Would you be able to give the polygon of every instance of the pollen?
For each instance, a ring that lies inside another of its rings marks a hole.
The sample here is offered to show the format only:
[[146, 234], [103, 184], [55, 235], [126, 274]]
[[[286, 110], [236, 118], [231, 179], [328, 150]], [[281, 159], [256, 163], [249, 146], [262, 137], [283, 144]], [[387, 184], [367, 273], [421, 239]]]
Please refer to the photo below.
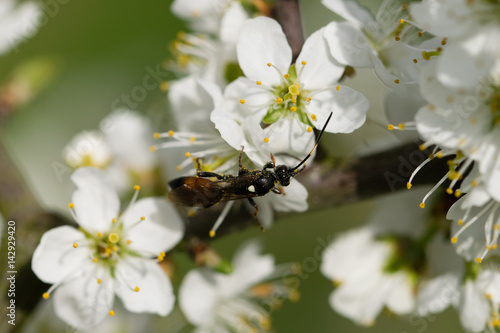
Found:
[[98, 278], [97, 280], [97, 284], [101, 284], [102, 283], [102, 279]]
[[306, 61], [302, 61], [301, 63], [302, 65], [306, 65], [308, 63]]
[[306, 102], [310, 102], [312, 98], [311, 97], [307, 97], [306, 100]]
[[442, 158], [443, 156], [443, 155], [442, 151], [440, 151], [436, 153], [436, 157], [438, 158]]
[[400, 123], [399, 125], [398, 123], [398, 127], [400, 130], [404, 130], [405, 128], [405, 124], [404, 123]]
[[412, 188], [412, 184], [409, 182], [407, 184], [407, 188], [408, 190]]
[[115, 314], [113, 310], [110, 310], [109, 313], [110, 316], [114, 316]]
[[454, 244], [456, 244], [458, 240], [458, 238], [456, 237], [452, 237], [451, 239], [451, 243]]
[[285, 74], [283, 75], [285, 79], [288, 79], [289, 78], [289, 74]]
[[117, 221], [116, 217], [115, 219], [114, 217], [112, 220], [112, 223], [116, 223]]
[[458, 190], [456, 190], [454, 195], [456, 195], [454, 196], [458, 198], [462, 195], [462, 191]]
[[418, 37], [422, 37], [423, 35], [423, 31], [419, 31], [418, 33]]
[[423, 209], [424, 207], [425, 209], [425, 203], [423, 202], [422, 201], [419, 205], [419, 207]]
[[269, 138], [267, 137], [265, 137], [264, 140], [265, 143], [268, 143], [269, 142]]
[[295, 112], [297, 109], [297, 107], [293, 106], [291, 108], [290, 106], [290, 111]]
[[256, 81], [257, 86], [258, 85], [261, 85], [263, 83], [260, 81]]
[[160, 90], [166, 92], [169, 88], [170, 84], [168, 83], [170, 82], [164, 81], [160, 83]]
[[271, 63], [267, 63], [267, 66], [270, 67], [273, 65]]
[[133, 187], [135, 191], [139, 191], [140, 190], [140, 186], [138, 185], [136, 185]]
[[336, 91], [339, 91], [340, 90], [340, 86], [338, 84], [336, 87]]
[[50, 296], [49, 293], [45, 292], [46, 293], [43, 293], [42, 297], [45, 299], [49, 299]]
[[154, 146], [150, 146], [150, 148], [149, 148], [151, 152], [152, 152], [156, 151], [156, 147]]
[[126, 240], [126, 244], [129, 245], [133, 242], [130, 240]]
[[182, 170], [182, 166], [181, 165], [177, 165], [176, 168], [177, 171], [181, 171]]
[[457, 222], [457, 223], [459, 226], [463, 225], [464, 221], [461, 219], [460, 218]]
[[482, 263], [482, 259], [481, 258], [477, 258], [474, 260], [478, 263]]
[[399, 36], [395, 36], [395, 40], [398, 41], [400, 41], [400, 37]]
[[281, 104], [283, 101], [284, 100], [280, 97], [279, 96], [276, 100], [277, 105], [278, 104]]
[[101, 232], [97, 232], [97, 237], [100, 237], [98, 238], [102, 237], [102, 233]]
[[311, 114], [311, 118], [314, 122], [315, 121], [317, 120], [317, 116], [315, 114]]
[[425, 144], [420, 144], [419, 146], [419, 150], [424, 151], [426, 148]]
[[68, 206], [70, 209], [74, 208], [74, 204], [73, 203], [69, 203]]
[[174, 135], [174, 131], [170, 130], [168, 132], [169, 137], [172, 137]]
[[399, 21], [400, 24], [402, 24], [406, 21], [405, 20], [401, 18]]
[[397, 84], [401, 83], [400, 82], [400, 81], [401, 80], [397, 79], [393, 81]]
[[441, 42], [441, 46], [442, 44], [443, 46], [447, 44], [447, 38], [443, 38]]
[[473, 187], [477, 187], [478, 183], [477, 180], [473, 180], [471, 183], [472, 188]]
[[97, 264], [98, 260], [97, 258], [93, 258], [92, 260], [95, 264], [96, 262]]
[[388, 126], [388, 130], [390, 131], [394, 130], [394, 125], [393, 124], [389, 124]]
[[446, 190], [446, 194], [447, 193], [451, 195], [453, 192], [454, 191], [450, 188], [447, 188]]
[[413, 59], [413, 62], [416, 63], [419, 61], [417, 59]]
[[211, 238], [215, 237], [215, 233], [216, 234], [214, 230], [210, 230], [209, 235]]
[[114, 243], [112, 244], [116, 244], [119, 240], [120, 238], [118, 234], [113, 232], [114, 233], [110, 233], [108, 237], [109, 242]]
[[142, 215], [140, 218], [141, 221], [144, 221], [145, 219], [144, 215], [143, 217]]
[[156, 132], [153, 134], [153, 136], [155, 139], [159, 139], [160, 137], [160, 133]]
[[312, 132], [313, 130], [313, 129], [310, 125], [307, 129], [307, 132]]
[[240, 101], [240, 104], [245, 104], [246, 100], [245, 102], [245, 99], [240, 99], [239, 103]]
[[185, 157], [189, 158], [191, 155], [191, 153], [190, 152], [186, 152], [185, 155]]
[[140, 289], [137, 285], [134, 289], [135, 292], [139, 292], [140, 290]]
[[75, 241], [73, 244], [73, 248], [75, 248], [75, 250], [78, 246], [78, 245]]

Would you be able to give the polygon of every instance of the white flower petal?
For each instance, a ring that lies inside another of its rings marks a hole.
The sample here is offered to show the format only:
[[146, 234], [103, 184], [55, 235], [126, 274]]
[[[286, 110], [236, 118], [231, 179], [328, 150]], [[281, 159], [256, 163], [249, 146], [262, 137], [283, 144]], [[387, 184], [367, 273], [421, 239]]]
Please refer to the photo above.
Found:
[[239, 40], [237, 46], [237, 53], [240, 66], [246, 76], [252, 80], [259, 80], [264, 84], [275, 86], [281, 83], [282, 79], [276, 69], [267, 66], [267, 62], [275, 66], [280, 70], [282, 75], [286, 74], [291, 64], [292, 52], [280, 25], [275, 20], [265, 17], [258, 17], [256, 18], [247, 20], [242, 26]]
[[458, 296], [461, 289], [460, 282], [461, 277], [454, 272], [449, 272], [449, 273], [442, 275], [436, 277], [423, 283], [419, 288], [419, 291], [417, 299], [417, 308], [416, 313], [420, 316], [426, 316], [430, 314], [442, 312], [444, 310], [450, 305], [455, 303], [455, 300]]
[[207, 270], [191, 270], [185, 276], [179, 290], [179, 305], [189, 322], [195, 325], [201, 325], [206, 324], [214, 320], [213, 313], [216, 303], [218, 295], [216, 289], [217, 283], [216, 274], [213, 273]]
[[317, 115], [317, 120], [316, 127], [321, 129], [332, 110], [333, 115], [325, 131], [331, 133], [350, 133], [361, 126], [365, 122], [366, 116], [369, 106], [369, 101], [360, 93], [346, 86], [339, 86], [339, 92], [335, 89], [329, 90], [318, 94], [314, 96], [308, 108], [309, 111]]
[[[165, 200], [165, 198], [144, 198], [136, 202], [123, 218], [125, 237], [131, 241], [130, 248], [141, 253], [150, 254], [155, 254], [172, 249], [182, 238], [184, 233], [184, 223], [173, 205]], [[141, 217], [145, 217], [145, 221], [141, 221]], [[138, 226], [130, 227], [138, 222]]]
[[103, 171], [92, 167], [83, 167], [78, 169], [72, 174], [71, 179], [76, 186], [72, 198], [76, 215], [79, 219], [78, 223], [89, 232], [105, 231], [110, 229], [112, 219], [118, 216], [120, 204], [118, 196], [114, 189], [113, 184]]
[[388, 298], [385, 303], [388, 308], [394, 313], [398, 315], [402, 315], [410, 313], [414, 309], [415, 305], [415, 298], [413, 288], [411, 281], [410, 276], [403, 271], [393, 274], [390, 279], [392, 287]]
[[26, 2], [16, 4], [16, 1], [10, 0], [3, 0], [0, 5], [0, 24], [2, 33], [0, 36], [0, 54], [7, 52], [23, 41], [27, 41], [35, 34], [38, 29], [40, 21], [38, 17], [40, 15], [41, 9], [35, 2]]
[[[310, 35], [305, 42], [295, 64], [297, 73], [300, 74], [299, 82], [301, 83], [301, 89], [309, 90], [320, 89], [335, 84], [342, 76], [346, 66], [342, 66], [336, 58], [331, 56], [329, 48], [324, 36], [329, 36], [325, 31], [325, 28], [323, 28]], [[304, 60], [307, 65], [301, 65]]]
[[465, 283], [464, 290], [459, 301], [459, 307], [460, 321], [465, 328], [471, 332], [481, 332], [484, 328], [486, 323], [489, 318], [489, 307], [488, 302], [484, 294], [473, 281], [467, 280]]
[[[171, 283], [167, 275], [156, 262], [151, 261], [140, 258], [132, 258], [128, 257], [116, 266], [116, 281], [115, 292], [122, 300], [126, 309], [132, 312], [142, 312], [155, 313], [164, 317], [172, 311], [175, 299], [173, 292]], [[138, 292], [133, 289], [136, 287], [140, 288]]]
[[345, 19], [349, 22], [355, 25], [359, 28], [366, 26], [370, 26], [370, 24], [375, 23], [375, 19], [370, 11], [355, 1], [349, 0], [321, 0], [322, 4]]
[[236, 45], [239, 35], [241, 27], [244, 21], [249, 18], [247, 13], [240, 2], [232, 2], [229, 7], [225, 12], [221, 20], [221, 24], [219, 36], [220, 40], [224, 42], [229, 43]]
[[297, 212], [305, 212], [308, 208], [308, 202], [307, 204], [308, 193], [307, 189], [298, 181], [295, 179], [291, 179], [290, 185], [282, 189], [283, 193], [281, 194], [270, 193], [268, 196], [270, 197], [269, 199], [274, 210], [280, 212], [288, 212], [292, 211]]
[[[57, 288], [54, 297], [54, 303], [56, 314], [71, 326], [78, 328], [88, 328], [98, 323], [106, 317], [112, 308], [114, 299], [113, 281], [109, 275], [99, 276], [95, 276], [93, 271], [86, 270], [83, 274]], [[97, 284], [97, 278], [101, 278], [101, 283]]]
[[[74, 272], [82, 268], [85, 263], [90, 263], [90, 249], [85, 246], [86, 240], [84, 234], [73, 227], [67, 226], [62, 226], [47, 231], [42, 237], [40, 243], [35, 250], [32, 259], [32, 269], [39, 279], [47, 283], [57, 283], [69, 276]], [[80, 245], [76, 248], [72, 247], [75, 242]]]
[[363, 33], [350, 23], [346, 22], [331, 22], [325, 29], [325, 38], [328, 43], [330, 52], [334, 59], [342, 64], [357, 67], [371, 67], [372, 65], [371, 56], [374, 52], [369, 42]]

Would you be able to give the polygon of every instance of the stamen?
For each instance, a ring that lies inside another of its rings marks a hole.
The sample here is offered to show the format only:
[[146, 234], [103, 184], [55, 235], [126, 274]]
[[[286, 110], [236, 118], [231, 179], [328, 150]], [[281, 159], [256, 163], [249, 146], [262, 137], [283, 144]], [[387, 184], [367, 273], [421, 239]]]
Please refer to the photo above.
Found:
[[448, 177], [449, 172], [443, 177], [442, 177], [440, 181], [426, 194], [422, 200], [421, 204], [420, 205], [421, 208], [425, 208], [425, 202], [430, 195], [432, 195], [432, 194], [435, 190], [441, 186], [441, 185]]
[[235, 201], [231, 201], [226, 204], [211, 230], [210, 229], [209, 235], [210, 237], [214, 237], [216, 233], [216, 231], [222, 223], [229, 212], [229, 211], [234, 204]]

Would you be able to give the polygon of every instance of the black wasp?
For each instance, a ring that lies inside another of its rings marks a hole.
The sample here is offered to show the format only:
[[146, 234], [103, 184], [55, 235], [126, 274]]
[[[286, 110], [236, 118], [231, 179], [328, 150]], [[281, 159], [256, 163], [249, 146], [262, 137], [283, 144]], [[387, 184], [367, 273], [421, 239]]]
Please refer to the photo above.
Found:
[[[285, 165], [280, 165], [276, 166], [275, 159], [271, 152], [271, 161], [265, 164], [262, 170], [249, 170], [243, 166], [241, 161], [243, 152], [243, 145], [239, 155], [239, 171], [237, 176], [233, 175], [223, 175], [212, 172], [208, 172], [200, 170], [200, 161], [197, 162], [197, 175], [177, 178], [168, 183], [171, 189], [168, 195], [169, 200], [177, 205], [193, 207], [201, 206], [207, 208], [217, 203], [241, 199], [247, 199], [255, 208], [254, 217], [261, 228], [263, 229], [257, 217], [258, 211], [258, 204], [251, 198], [265, 195], [271, 191], [278, 194], [282, 193], [277, 186], [288, 186], [290, 183], [290, 179], [302, 171], [305, 167], [300, 168], [312, 155], [316, 149], [327, 126], [333, 114], [331, 112], [318, 136], [314, 146], [308, 155], [295, 167], [289, 167]], [[216, 235], [213, 229], [210, 234], [212, 236]]]

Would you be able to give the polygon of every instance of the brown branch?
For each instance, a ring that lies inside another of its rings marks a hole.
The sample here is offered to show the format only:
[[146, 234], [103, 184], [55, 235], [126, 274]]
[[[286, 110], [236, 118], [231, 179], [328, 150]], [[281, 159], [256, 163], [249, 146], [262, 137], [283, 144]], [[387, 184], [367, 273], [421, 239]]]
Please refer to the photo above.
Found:
[[276, 5], [276, 17], [279, 23], [280, 23], [287, 38], [288, 42], [292, 49], [293, 58], [292, 59], [292, 63], [294, 63], [298, 56], [301, 50], [304, 43], [304, 35], [302, 25], [301, 17], [298, 0], [277, 0]]

